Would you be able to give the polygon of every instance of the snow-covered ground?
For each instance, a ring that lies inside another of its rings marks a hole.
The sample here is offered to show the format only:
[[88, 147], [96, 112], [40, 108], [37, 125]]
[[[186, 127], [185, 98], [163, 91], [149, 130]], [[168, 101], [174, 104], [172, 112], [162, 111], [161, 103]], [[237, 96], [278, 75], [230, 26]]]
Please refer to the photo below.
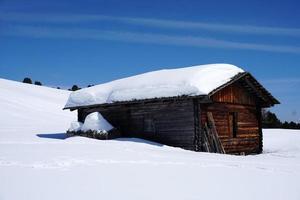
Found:
[[130, 200], [139, 199], [178, 199], [182, 200], [197, 199], [244, 199], [300, 200], [300, 131], [284, 130], [264, 130], [264, 153], [260, 155], [246, 156], [235, 156], [193, 152], [136, 139], [123, 139], [104, 141], [79, 137], [65, 138], [64, 132], [69, 126], [70, 122], [76, 119], [76, 113], [61, 110], [67, 99], [70, 92], [14, 82], [0, 79], [0, 200], [18, 200], [23, 199], [34, 200], [47, 199], [51, 200], [62, 199], [126, 199]]

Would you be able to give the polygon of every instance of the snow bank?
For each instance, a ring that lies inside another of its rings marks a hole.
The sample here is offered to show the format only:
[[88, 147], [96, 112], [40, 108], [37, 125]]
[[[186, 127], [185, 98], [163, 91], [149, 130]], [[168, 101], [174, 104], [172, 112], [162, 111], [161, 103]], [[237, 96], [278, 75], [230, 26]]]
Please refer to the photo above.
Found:
[[110, 103], [118, 101], [125, 101], [137, 99], [144, 99], [164, 97], [169, 97], [187, 95], [191, 96], [200, 95], [206, 95], [215, 89], [231, 80], [236, 75], [244, 71], [236, 66], [228, 64], [211, 64], [207, 65], [202, 65], [183, 68], [162, 70], [150, 72], [110, 82], [79, 90], [71, 93], [65, 106], [66, 108], [79, 106], [83, 106], [97, 104]]
[[81, 130], [83, 125], [83, 123], [77, 121], [73, 121], [73, 123], [72, 121], [69, 129], [67, 130], [71, 132], [76, 132]]
[[98, 112], [94, 112], [90, 114], [89, 114], [86, 118], [83, 125], [82, 126], [81, 130], [84, 131], [90, 131], [88, 130], [96, 131], [100, 131], [107, 132], [114, 128], [113, 127], [105, 118], [104, 120], [103, 116]]

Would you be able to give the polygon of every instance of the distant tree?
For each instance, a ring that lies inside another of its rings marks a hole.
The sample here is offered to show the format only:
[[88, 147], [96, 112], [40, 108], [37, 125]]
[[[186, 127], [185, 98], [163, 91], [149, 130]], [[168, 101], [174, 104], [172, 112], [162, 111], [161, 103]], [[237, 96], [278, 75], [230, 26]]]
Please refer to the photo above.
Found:
[[35, 81], [34, 84], [37, 85], [42, 86], [42, 83], [39, 81]]
[[286, 120], [282, 125], [282, 128], [287, 129], [289, 128], [289, 124]]
[[291, 121], [289, 124], [289, 128], [292, 129], [297, 129], [297, 124], [295, 122]]
[[265, 128], [275, 128], [292, 129], [300, 129], [300, 123], [297, 123], [293, 121], [287, 122], [286, 120], [283, 124], [277, 117], [276, 114], [271, 112], [272, 111], [266, 110], [264, 109], [262, 112], [262, 127]]
[[32, 84], [32, 80], [29, 78], [27, 77], [23, 79], [23, 83], [25, 83]]
[[275, 113], [272, 112], [268, 110], [263, 110], [262, 113], [262, 124], [263, 128], [280, 128], [282, 127], [282, 123], [278, 118]]
[[59, 87], [57, 87], [57, 89], [62, 89]]
[[75, 91], [80, 89], [82, 89], [77, 86], [78, 85], [73, 85], [71, 89], [71, 91]]
[[92, 85], [88, 85], [87, 87], [91, 87], [95, 85], [90, 84]]

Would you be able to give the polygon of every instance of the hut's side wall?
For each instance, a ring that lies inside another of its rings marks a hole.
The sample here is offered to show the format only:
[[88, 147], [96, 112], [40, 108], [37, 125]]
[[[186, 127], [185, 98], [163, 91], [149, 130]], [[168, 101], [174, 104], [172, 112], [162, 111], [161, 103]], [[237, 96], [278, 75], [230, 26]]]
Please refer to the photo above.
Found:
[[[257, 117], [257, 111], [256, 107], [250, 106], [239, 105], [219, 103], [215, 103], [207, 106], [202, 105], [201, 110], [201, 120], [203, 124], [207, 121], [207, 112], [212, 112], [218, 133], [222, 143], [225, 149], [226, 153], [230, 153], [232, 154], [244, 152], [247, 154], [254, 153], [259, 153], [261, 146], [261, 141], [259, 125]], [[237, 113], [237, 127], [236, 138], [232, 135], [230, 130], [229, 113], [233, 113]]]
[[195, 150], [194, 113], [194, 107], [193, 100], [177, 100], [175, 101], [160, 101], [148, 103], [142, 103], [119, 105], [113, 105], [113, 106], [84, 109], [80, 111], [79, 115], [83, 121], [88, 113], [95, 112], [95, 111], [99, 112], [114, 126], [121, 130], [122, 135], [126, 137], [135, 137], [148, 139], [172, 146], [180, 147], [191, 150]]
[[[225, 149], [226, 153], [236, 154], [244, 152], [245, 154], [256, 153], [260, 153], [262, 149], [262, 134], [260, 124], [260, 109], [256, 103], [255, 98], [244, 89], [237, 83], [224, 88], [213, 96], [212, 99], [215, 102], [211, 104], [201, 104], [201, 122], [203, 126], [207, 119], [207, 112], [212, 112], [215, 121], [216, 127], [222, 143]], [[234, 113], [236, 121], [236, 131], [234, 136], [233, 132], [233, 123], [231, 117]]]

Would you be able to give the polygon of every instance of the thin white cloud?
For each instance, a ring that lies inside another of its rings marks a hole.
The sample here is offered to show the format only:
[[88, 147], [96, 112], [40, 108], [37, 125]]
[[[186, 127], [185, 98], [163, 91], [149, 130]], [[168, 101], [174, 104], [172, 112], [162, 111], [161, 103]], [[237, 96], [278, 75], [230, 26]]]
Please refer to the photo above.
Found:
[[159, 28], [177, 29], [190, 30], [205, 30], [217, 32], [237, 33], [244, 34], [268, 35], [285, 36], [291, 36], [300, 37], [300, 28], [290, 28], [276, 27], [262, 26], [244, 25], [224, 24], [201, 22], [195, 22], [175, 20], [156, 19], [146, 18], [124, 17], [118, 17], [102, 15], [97, 15], [81, 14], [77, 15], [69, 14], [37, 14], [15, 13], [0, 13], [0, 19], [4, 21], [29, 22], [59, 23], [80, 23], [85, 22], [108, 21], [113, 21], [125, 23]]
[[123, 18], [123, 20], [129, 23], [136, 24], [141, 24], [149, 26], [158, 27], [178, 29], [189, 29], [200, 30], [202, 29], [211, 31], [222, 32], [234, 33], [255, 34], [270, 35], [291, 36], [295, 36], [300, 37], [300, 29], [296, 28], [287, 28], [275, 27], [259, 26], [243, 25], [221, 24], [216, 23], [194, 22], [182, 21], [170, 20], [156, 19], [134, 18]]
[[[300, 78], [290, 77], [284, 77], [282, 78], [270, 79], [262, 80], [261, 82], [265, 85], [275, 94], [287, 96], [287, 95], [293, 98], [295, 97], [294, 93], [296, 92], [300, 85]], [[280, 101], [284, 101], [284, 99], [283, 99]], [[289, 103], [291, 103], [290, 101]]]
[[300, 84], [300, 78], [279, 78], [277, 79], [273, 79], [265, 80], [264, 82], [268, 84], [284, 84], [293, 85]]
[[65, 28], [44, 27], [24, 26], [12, 26], [1, 31], [1, 35], [16, 36], [22, 36], [44, 38], [54, 38], [77, 39], [107, 40], [128, 42], [141, 43], [153, 44], [170, 45], [185, 46], [194, 47], [209, 47], [218, 48], [239, 49], [254, 50], [274, 52], [293, 53], [300, 54], [300, 47], [279, 45], [260, 44], [252, 43], [235, 42], [204, 37], [187, 36], [183, 36], [160, 34], [145, 33], [122, 31], [107, 31], [95, 29], [87, 29]]
[[88, 22], [99, 21], [112, 20], [116, 20], [120, 19], [118, 17], [114, 17], [101, 15], [96, 15], [80, 14], [76, 15], [72, 14], [41, 14], [37, 13], [33, 14], [21, 13], [6, 13], [2, 12], [4, 13], [0, 13], [0, 19], [3, 21], [24, 22], [34, 22], [55, 23], [73, 23]]

